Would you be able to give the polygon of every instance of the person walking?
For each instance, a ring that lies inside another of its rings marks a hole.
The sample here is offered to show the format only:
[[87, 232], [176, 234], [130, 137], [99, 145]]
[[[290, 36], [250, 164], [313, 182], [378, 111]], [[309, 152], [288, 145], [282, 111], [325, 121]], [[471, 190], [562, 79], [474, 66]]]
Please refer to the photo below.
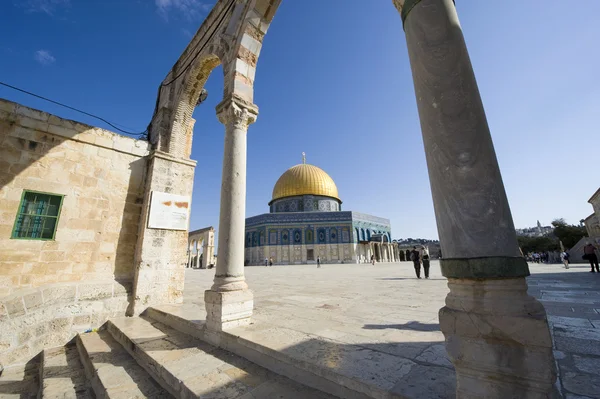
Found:
[[[584, 254], [583, 258], [589, 261], [590, 263], [591, 268], [591, 272], [600, 272], [600, 270], [598, 260], [596, 253], [597, 248], [592, 244], [589, 242], [587, 242], [585, 247], [584, 248]], [[595, 271], [594, 269], [594, 265], [596, 269]]]
[[320, 256], [318, 256], [317, 259], [317, 268], [320, 268], [321, 267], [321, 263]]
[[267, 259], [266, 257], [264, 263], [265, 261], [265, 267], [268, 267], [269, 263], [268, 257]]
[[430, 262], [429, 251], [425, 246], [422, 246], [419, 252], [421, 257], [424, 273], [426, 279], [429, 279]]
[[569, 269], [569, 255], [566, 251], [561, 252], [560, 255], [561, 260], [565, 267], [565, 269]]
[[273, 266], [273, 259], [271, 256], [269, 259], [269, 266]]
[[413, 263], [416, 275], [418, 279], [421, 279], [420, 273], [421, 269], [420, 257], [419, 252], [416, 247], [417, 246], [414, 246], [412, 252], [411, 250], [410, 258]]
[[371, 264], [374, 265], [375, 265], [375, 259], [374, 255], [371, 255]]

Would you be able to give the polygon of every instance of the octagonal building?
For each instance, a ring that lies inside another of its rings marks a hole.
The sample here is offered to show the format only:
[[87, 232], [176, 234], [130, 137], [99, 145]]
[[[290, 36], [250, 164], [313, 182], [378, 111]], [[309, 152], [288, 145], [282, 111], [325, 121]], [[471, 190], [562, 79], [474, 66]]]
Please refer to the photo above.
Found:
[[343, 211], [341, 198], [334, 180], [324, 171], [318, 167], [304, 162], [287, 170], [277, 181], [274, 187], [271, 201], [269, 202], [270, 212], [252, 217], [246, 218], [245, 261], [246, 265], [265, 265], [265, 259], [272, 259], [273, 263], [281, 265], [290, 264], [316, 263], [317, 257], [324, 263], [361, 263], [370, 261], [372, 254], [378, 262], [398, 261], [397, 246], [391, 244], [391, 227], [388, 219], [351, 211]]

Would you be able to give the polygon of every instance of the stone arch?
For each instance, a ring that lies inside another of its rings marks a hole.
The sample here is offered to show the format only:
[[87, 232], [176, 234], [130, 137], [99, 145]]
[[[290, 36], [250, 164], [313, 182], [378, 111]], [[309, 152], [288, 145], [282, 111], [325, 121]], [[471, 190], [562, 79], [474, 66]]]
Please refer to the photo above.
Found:
[[[261, 0], [245, 1], [229, 0], [231, 1], [218, 1], [171, 70], [160, 85], [155, 111], [149, 127], [149, 139], [154, 148], [179, 158], [188, 158], [191, 152], [192, 132], [195, 122], [192, 115], [205, 84], [214, 68], [222, 64], [224, 76], [224, 99], [239, 98], [251, 104], [253, 97], [252, 84], [246, 86], [241, 83], [254, 81], [254, 72], [261, 45], [255, 46], [257, 38], [261, 42], [268, 26], [265, 22], [264, 15], [271, 15]], [[244, 67], [244, 60], [254, 60], [252, 68]], [[258, 26], [254, 29], [247, 28], [253, 24]], [[252, 41], [253, 36], [257, 37]]]
[[[224, 99], [232, 98], [244, 104], [253, 105], [255, 72], [264, 37], [275, 14], [282, 0], [252, 0], [245, 6], [239, 3], [235, 16], [239, 11], [241, 24], [237, 29], [236, 41], [233, 45], [233, 51], [228, 52], [223, 65], [225, 78]], [[230, 26], [231, 31], [236, 31], [235, 26]]]
[[[198, 102], [201, 92], [213, 69], [220, 65], [221, 61], [219, 57], [213, 54], [209, 54], [196, 61], [193, 65], [181, 78], [181, 83], [176, 84], [171, 88], [167, 87], [163, 88], [169, 91], [170, 104], [168, 129], [161, 133], [160, 150], [179, 157], [185, 158], [189, 158], [191, 153], [193, 129], [196, 121], [191, 117]], [[170, 81], [172, 73], [167, 76]]]

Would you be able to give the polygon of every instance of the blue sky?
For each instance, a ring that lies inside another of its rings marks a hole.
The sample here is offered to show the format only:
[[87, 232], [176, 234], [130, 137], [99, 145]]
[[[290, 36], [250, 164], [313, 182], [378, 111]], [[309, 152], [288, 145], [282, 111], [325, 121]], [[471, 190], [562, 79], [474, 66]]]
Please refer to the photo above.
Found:
[[[273, 184], [286, 169], [301, 162], [301, 152], [307, 152], [307, 161], [324, 169], [336, 180], [344, 208], [390, 218], [394, 238], [418, 237], [438, 238], [411, 75], [401, 21], [390, 0], [284, 0], [265, 39], [255, 80], [255, 101], [261, 112], [248, 134], [248, 169], [247, 216], [267, 212]], [[533, 226], [539, 218], [543, 225], [560, 216], [573, 224], [593, 212], [587, 201], [598, 187], [600, 83], [598, 76], [600, 54], [598, 50], [600, 1], [584, 0], [572, 8], [557, 0], [501, 1], [459, 0], [457, 7], [481, 92], [516, 226]], [[210, 9], [211, 3], [197, 0], [3, 0], [0, 7], [0, 80], [101, 116], [130, 130], [143, 131], [153, 111], [157, 88]], [[221, 100], [223, 77], [218, 67], [208, 80], [209, 99], [197, 109], [192, 158], [198, 161], [194, 186], [191, 229], [218, 224], [224, 128], [216, 119], [214, 106]], [[0, 86], [0, 97], [64, 117], [107, 128], [103, 123]]]

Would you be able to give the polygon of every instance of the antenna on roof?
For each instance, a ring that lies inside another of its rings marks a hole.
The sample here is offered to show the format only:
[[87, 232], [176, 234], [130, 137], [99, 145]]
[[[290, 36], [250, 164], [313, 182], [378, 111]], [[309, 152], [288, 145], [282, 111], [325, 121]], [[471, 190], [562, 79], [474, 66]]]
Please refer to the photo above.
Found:
[[303, 164], [306, 164], [306, 153], [304, 152], [302, 152], [302, 160]]

